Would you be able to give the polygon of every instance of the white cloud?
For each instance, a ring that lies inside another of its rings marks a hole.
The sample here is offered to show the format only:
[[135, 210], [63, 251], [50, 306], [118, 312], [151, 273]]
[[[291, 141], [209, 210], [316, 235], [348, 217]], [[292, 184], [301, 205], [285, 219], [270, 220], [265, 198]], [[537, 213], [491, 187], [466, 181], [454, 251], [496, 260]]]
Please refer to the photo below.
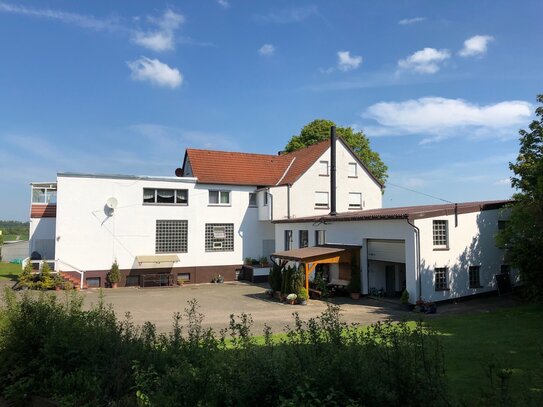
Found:
[[450, 99], [438, 97], [427, 97], [401, 102], [380, 102], [369, 107], [362, 116], [376, 121], [381, 125], [374, 128], [364, 127], [370, 135], [400, 135], [411, 134], [430, 135], [422, 143], [435, 141], [456, 136], [481, 137], [495, 137], [516, 135], [516, 127], [525, 123], [531, 116], [532, 106], [528, 102], [516, 100], [500, 102], [483, 106], [471, 103], [461, 99]]
[[103, 19], [99, 19], [92, 16], [56, 10], [35, 8], [18, 5], [14, 5], [0, 1], [0, 12], [27, 16], [31, 17], [55, 20], [68, 24], [72, 24], [83, 28], [92, 29], [97, 31], [112, 30], [122, 30], [124, 29], [117, 19], [113, 18]]
[[183, 81], [183, 77], [181, 73], [178, 69], [169, 67], [167, 64], [161, 62], [157, 59], [151, 59], [146, 57], [142, 57], [134, 61], [126, 62], [131, 71], [131, 79], [138, 81], [148, 81], [156, 85], [175, 88], [181, 85]]
[[159, 52], [174, 49], [175, 45], [175, 32], [184, 21], [183, 15], [176, 13], [168, 8], [160, 18], [149, 17], [147, 18], [156, 29], [148, 31], [136, 30], [132, 38], [133, 42], [146, 48]]
[[488, 43], [494, 40], [493, 36], [483, 35], [476, 35], [464, 41], [464, 46], [458, 53], [461, 57], [467, 57], [483, 55], [487, 52]]
[[439, 71], [441, 63], [450, 58], [450, 52], [445, 49], [439, 50], [432, 48], [424, 48], [407, 57], [406, 59], [402, 59], [398, 61], [398, 67], [403, 70], [413, 71], [418, 73], [433, 74]]
[[230, 5], [229, 1], [225, 0], [217, 0], [217, 3], [224, 8], [229, 8], [230, 6]]
[[510, 185], [511, 183], [511, 179], [509, 178], [502, 178], [504, 179], [500, 179], [494, 182], [495, 185]]
[[318, 14], [318, 10], [316, 6], [312, 5], [311, 6], [295, 8], [285, 9], [279, 11], [275, 11], [260, 15], [254, 15], [255, 20], [265, 23], [285, 24], [292, 23], [297, 23], [305, 20], [313, 16]]
[[403, 19], [398, 22], [398, 24], [403, 25], [409, 25], [425, 21], [426, 19], [426, 17], [413, 17], [415, 18]]
[[347, 71], [357, 69], [362, 62], [362, 56], [351, 56], [349, 51], [340, 51], [337, 53], [338, 57], [338, 68], [342, 71]]
[[258, 49], [258, 53], [263, 56], [270, 56], [274, 54], [276, 50], [275, 46], [271, 44], [264, 44]]

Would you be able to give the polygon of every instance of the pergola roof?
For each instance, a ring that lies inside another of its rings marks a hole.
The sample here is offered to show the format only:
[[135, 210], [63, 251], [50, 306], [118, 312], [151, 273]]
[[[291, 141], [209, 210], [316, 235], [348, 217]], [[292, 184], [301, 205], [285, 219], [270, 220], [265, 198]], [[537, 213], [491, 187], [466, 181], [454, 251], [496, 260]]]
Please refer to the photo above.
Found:
[[271, 258], [277, 258], [285, 260], [296, 261], [304, 263], [310, 263], [321, 260], [339, 256], [354, 249], [360, 249], [360, 246], [316, 246], [314, 247], [308, 247], [278, 252], [271, 254]]

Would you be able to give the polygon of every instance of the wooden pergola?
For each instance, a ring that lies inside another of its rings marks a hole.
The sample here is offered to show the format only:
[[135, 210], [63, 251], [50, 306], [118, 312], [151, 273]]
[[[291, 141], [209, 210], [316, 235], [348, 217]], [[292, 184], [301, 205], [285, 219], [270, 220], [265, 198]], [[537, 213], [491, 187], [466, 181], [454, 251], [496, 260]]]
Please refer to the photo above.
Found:
[[305, 288], [309, 291], [309, 276], [315, 269], [318, 264], [350, 263], [352, 259], [352, 250], [360, 250], [359, 246], [330, 246], [321, 246], [309, 247], [278, 252], [271, 254], [271, 258], [274, 263], [276, 259], [284, 262], [284, 264], [289, 261], [298, 262], [304, 264], [305, 274]]

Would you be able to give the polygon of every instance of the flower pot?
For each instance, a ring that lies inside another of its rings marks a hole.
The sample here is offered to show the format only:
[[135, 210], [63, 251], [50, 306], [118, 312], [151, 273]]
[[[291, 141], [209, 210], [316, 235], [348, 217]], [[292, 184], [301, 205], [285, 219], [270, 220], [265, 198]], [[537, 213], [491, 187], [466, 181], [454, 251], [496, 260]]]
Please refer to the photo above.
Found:
[[295, 305], [296, 300], [288, 300], [289, 304], [291, 305]]
[[307, 305], [307, 300], [302, 300], [298, 302], [300, 303], [298, 304], [303, 305]]
[[118, 284], [119, 283], [111, 283], [111, 288], [117, 288]]
[[360, 298], [360, 293], [356, 292], [351, 292], [350, 295], [351, 299], [355, 300], [359, 300]]

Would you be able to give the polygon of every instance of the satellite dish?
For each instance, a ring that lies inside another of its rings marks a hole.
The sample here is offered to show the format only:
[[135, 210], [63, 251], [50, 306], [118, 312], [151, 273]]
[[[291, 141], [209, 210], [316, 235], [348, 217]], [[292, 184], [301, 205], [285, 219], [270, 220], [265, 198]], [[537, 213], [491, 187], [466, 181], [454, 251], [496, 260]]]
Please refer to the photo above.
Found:
[[182, 168], [177, 168], [175, 171], [175, 175], [178, 177], [183, 177], [183, 172], [184, 172]]
[[114, 197], [109, 197], [106, 202], [106, 206], [110, 209], [114, 210], [117, 207], [118, 203], [117, 199]]

